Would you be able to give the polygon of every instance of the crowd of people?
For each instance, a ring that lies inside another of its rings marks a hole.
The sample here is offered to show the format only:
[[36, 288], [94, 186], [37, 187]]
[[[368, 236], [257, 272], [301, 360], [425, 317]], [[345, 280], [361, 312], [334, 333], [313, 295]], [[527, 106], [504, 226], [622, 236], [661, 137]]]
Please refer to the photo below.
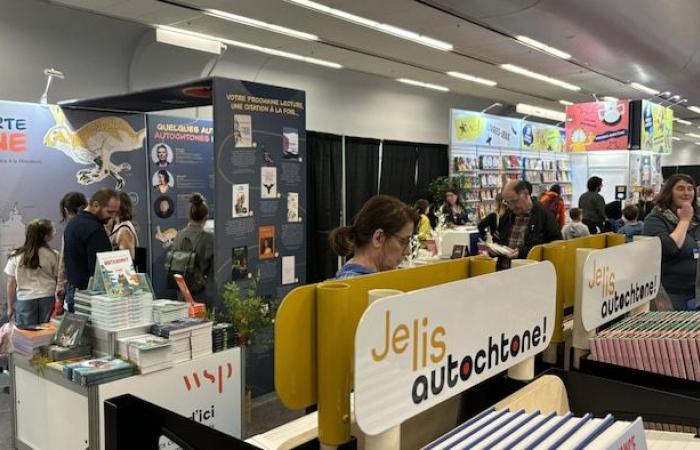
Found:
[[[52, 315], [60, 314], [65, 310], [73, 313], [75, 291], [86, 289], [95, 269], [97, 253], [118, 250], [127, 250], [133, 259], [137, 258], [140, 248], [132, 200], [127, 193], [104, 188], [94, 193], [88, 200], [81, 192], [70, 192], [64, 195], [59, 204], [61, 220], [65, 225], [59, 252], [50, 247], [56, 231], [54, 225], [49, 219], [35, 219], [27, 225], [23, 244], [10, 252], [4, 272], [7, 277], [7, 317], [19, 327], [25, 328], [48, 322]], [[205, 279], [209, 280], [202, 295], [202, 301], [212, 297], [214, 243], [212, 234], [204, 230], [203, 226], [208, 217], [208, 209], [205, 198], [198, 194], [193, 194], [190, 200], [189, 221], [187, 227], [178, 234], [173, 246], [174, 250], [191, 248], [197, 256], [197, 263]], [[137, 269], [147, 270], [141, 266], [137, 263]]]
[[[697, 261], [700, 257], [700, 216], [697, 203], [695, 182], [690, 176], [678, 174], [669, 177], [656, 197], [650, 189], [642, 189], [638, 203], [623, 206], [621, 200], [606, 204], [601, 192], [604, 180], [595, 176], [588, 180], [586, 193], [580, 196], [578, 206], [570, 209], [567, 214], [559, 185], [552, 185], [539, 199], [532, 196], [532, 186], [521, 180], [510, 180], [495, 198], [495, 210], [476, 224], [482, 237], [509, 249], [506, 255], [488, 250], [491, 256], [497, 257], [497, 269], [508, 269], [513, 259], [526, 258], [530, 249], [536, 245], [564, 239], [572, 239], [605, 232], [624, 233], [627, 243], [640, 235], [660, 237], [662, 247], [661, 284], [674, 310], [697, 310], [696, 284], [700, 283], [700, 278], [697, 273]], [[432, 236], [430, 203], [424, 199], [418, 200], [413, 208], [390, 196], [378, 195], [369, 200], [355, 217], [351, 225], [334, 229], [330, 236], [330, 246], [338, 255], [350, 257], [335, 277], [340, 279], [396, 269], [411, 251], [410, 244], [413, 234], [424, 245]], [[443, 205], [437, 208], [444, 217], [447, 228], [471, 223], [466, 210], [461, 204], [459, 188], [449, 187], [445, 192]]]

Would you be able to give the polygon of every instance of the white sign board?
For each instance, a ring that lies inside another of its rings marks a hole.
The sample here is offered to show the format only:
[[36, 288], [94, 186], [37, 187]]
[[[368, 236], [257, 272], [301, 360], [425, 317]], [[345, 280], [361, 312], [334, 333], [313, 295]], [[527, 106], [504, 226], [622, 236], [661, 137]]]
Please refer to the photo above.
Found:
[[378, 434], [544, 350], [552, 338], [555, 316], [556, 294], [556, 274], [551, 262], [543, 262], [519, 268], [458, 281], [382, 299], [373, 303], [364, 314], [357, 329], [355, 341], [355, 414], [360, 428], [369, 435]]
[[[100, 431], [101, 441], [104, 449], [104, 401], [114, 397], [128, 393], [235, 437], [241, 438], [241, 349], [237, 347], [176, 365], [171, 368], [143, 375], [130, 377], [105, 384], [99, 386], [100, 418]], [[173, 449], [180, 448], [173, 445]]]
[[586, 331], [591, 331], [639, 306], [643, 305], [656, 297], [660, 288], [661, 244], [659, 238], [651, 238], [605, 249], [592, 251], [588, 255], [583, 267], [583, 274], [577, 274], [580, 278], [582, 323]]

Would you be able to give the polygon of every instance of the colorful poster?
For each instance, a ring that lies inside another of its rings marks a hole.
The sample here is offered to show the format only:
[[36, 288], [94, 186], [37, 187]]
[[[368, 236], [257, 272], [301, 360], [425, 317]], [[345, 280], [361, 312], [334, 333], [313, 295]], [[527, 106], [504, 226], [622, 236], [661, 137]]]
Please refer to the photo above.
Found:
[[452, 132], [451, 141], [452, 145], [475, 145], [508, 148], [520, 148], [521, 143], [520, 132], [520, 120], [484, 114], [477, 112], [457, 110], [451, 110], [451, 126]]
[[609, 102], [605, 101], [584, 103], [567, 106], [566, 111], [566, 152], [581, 152], [599, 150], [625, 150], [629, 148], [629, 103], [626, 99], [615, 102]]
[[673, 125], [673, 110], [651, 102], [643, 100], [642, 105], [641, 150], [650, 151], [658, 153], [670, 153], [672, 147]]
[[521, 144], [521, 148], [527, 150], [560, 152], [564, 152], [564, 130], [558, 127], [532, 122], [522, 121]]

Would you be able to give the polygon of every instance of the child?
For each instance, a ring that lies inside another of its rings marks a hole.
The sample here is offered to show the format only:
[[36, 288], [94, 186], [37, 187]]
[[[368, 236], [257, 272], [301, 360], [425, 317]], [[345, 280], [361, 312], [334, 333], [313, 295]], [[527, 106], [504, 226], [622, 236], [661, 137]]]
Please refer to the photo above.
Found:
[[418, 238], [422, 247], [425, 248], [427, 240], [431, 239], [432, 229], [428, 216], [430, 209], [430, 205], [428, 201], [424, 199], [418, 199], [415, 204], [415, 208], [420, 217], [418, 227]]
[[55, 230], [51, 221], [36, 219], [29, 223], [26, 230], [25, 244], [11, 252], [4, 271], [7, 276], [8, 317], [11, 321], [14, 317], [17, 328], [24, 328], [49, 322], [54, 304], [54, 297], [56, 289], [59, 257], [57, 252], [49, 247], [49, 243], [54, 236]]
[[590, 232], [587, 226], [581, 222], [582, 216], [582, 210], [579, 208], [573, 208], [569, 211], [569, 215], [571, 219], [571, 223], [567, 224], [562, 231], [563, 238], [567, 240], [587, 236], [591, 233]]
[[643, 222], [638, 221], [639, 213], [638, 207], [634, 205], [627, 205], [623, 210], [623, 216], [625, 220], [625, 225], [618, 229], [617, 233], [624, 234], [626, 235], [626, 242], [630, 242], [633, 240], [633, 236], [642, 234], [643, 226]]

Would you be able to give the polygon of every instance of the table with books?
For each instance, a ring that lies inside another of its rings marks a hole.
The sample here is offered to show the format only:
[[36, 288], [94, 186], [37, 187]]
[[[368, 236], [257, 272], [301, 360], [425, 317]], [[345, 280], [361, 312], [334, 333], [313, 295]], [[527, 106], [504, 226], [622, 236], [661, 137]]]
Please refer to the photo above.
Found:
[[[90, 289], [76, 292], [74, 314], [66, 313], [49, 323], [26, 329], [14, 329], [12, 336], [13, 351], [10, 358], [11, 389], [14, 405], [14, 441], [17, 448], [48, 449], [104, 448], [104, 401], [128, 393], [236, 437], [241, 437], [243, 373], [240, 348], [232, 325], [188, 317], [188, 303], [171, 300], [155, 300], [148, 276], [135, 273], [129, 257], [125, 268], [116, 268], [109, 261], [124, 260], [124, 252], [98, 253], [98, 267]], [[116, 289], [110, 280], [128, 280]], [[167, 444], [160, 448], [178, 448]]]

